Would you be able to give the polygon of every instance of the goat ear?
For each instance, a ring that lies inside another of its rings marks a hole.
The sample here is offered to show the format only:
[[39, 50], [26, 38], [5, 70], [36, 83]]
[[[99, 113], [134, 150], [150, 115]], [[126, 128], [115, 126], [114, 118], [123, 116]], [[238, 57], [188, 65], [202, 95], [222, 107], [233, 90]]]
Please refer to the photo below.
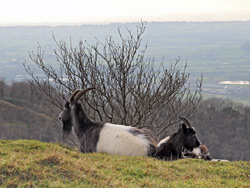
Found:
[[182, 129], [185, 134], [186, 134], [188, 130], [185, 124], [183, 122], [182, 125]]

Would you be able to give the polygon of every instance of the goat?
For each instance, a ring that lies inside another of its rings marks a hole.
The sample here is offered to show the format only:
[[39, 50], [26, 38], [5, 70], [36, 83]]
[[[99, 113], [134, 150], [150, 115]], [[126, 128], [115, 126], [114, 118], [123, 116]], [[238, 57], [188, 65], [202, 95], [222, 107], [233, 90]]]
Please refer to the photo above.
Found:
[[223, 162], [229, 162], [228, 160], [224, 159], [212, 159], [210, 156], [210, 154], [208, 148], [207, 149], [206, 145], [200, 145], [199, 147], [195, 148], [191, 151], [187, 151], [183, 152], [183, 157], [185, 158], [189, 158], [202, 159], [211, 161], [216, 162], [216, 161]]
[[156, 150], [157, 144], [152, 137], [147, 131], [139, 129], [129, 126], [98, 122], [91, 120], [85, 112], [82, 106], [78, 101], [84, 94], [95, 88], [88, 88], [84, 90], [77, 90], [73, 92], [68, 101], [65, 103], [63, 111], [59, 114], [59, 119], [63, 125], [63, 135], [64, 137], [69, 135], [73, 129], [80, 143], [80, 151], [84, 153], [95, 152], [102, 152], [115, 155], [140, 156], [153, 156]]
[[176, 160], [182, 158], [182, 153], [183, 149], [192, 150], [200, 145], [200, 141], [198, 139], [196, 135], [195, 129], [191, 126], [190, 122], [184, 117], [179, 117], [183, 122], [177, 132], [163, 139], [158, 143], [156, 152], [155, 157], [162, 160]]
[[207, 149], [206, 145], [200, 145], [200, 146], [195, 148], [191, 151], [186, 150], [186, 151], [183, 152], [183, 157], [186, 158], [204, 159], [205, 160], [213, 160], [210, 158], [210, 154], [208, 148]]

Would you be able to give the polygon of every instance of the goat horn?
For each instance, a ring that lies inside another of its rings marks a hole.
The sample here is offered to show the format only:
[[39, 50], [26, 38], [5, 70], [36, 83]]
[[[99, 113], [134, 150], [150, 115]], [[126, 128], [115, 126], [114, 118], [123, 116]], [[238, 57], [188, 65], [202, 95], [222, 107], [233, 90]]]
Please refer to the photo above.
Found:
[[96, 89], [94, 88], [86, 88], [88, 89], [80, 90], [79, 94], [78, 92], [77, 94], [74, 98], [75, 103], [76, 102], [80, 99], [83, 94], [93, 89]]
[[190, 123], [187, 118], [183, 117], [179, 117], [184, 123], [187, 127], [192, 128], [191, 124]]
[[75, 99], [74, 98], [76, 95], [78, 93], [82, 90], [78, 89], [74, 91], [70, 97], [68, 101], [71, 102]]

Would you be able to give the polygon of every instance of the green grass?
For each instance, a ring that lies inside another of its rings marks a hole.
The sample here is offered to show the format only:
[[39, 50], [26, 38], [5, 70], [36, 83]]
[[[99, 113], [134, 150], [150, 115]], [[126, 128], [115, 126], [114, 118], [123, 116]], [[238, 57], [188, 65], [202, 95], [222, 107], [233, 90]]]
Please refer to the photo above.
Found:
[[232, 162], [228, 163], [218, 162], [211, 162], [200, 160], [188, 159], [169, 162], [161, 161], [146, 157], [136, 157], [114, 156], [100, 153], [84, 154], [80, 153], [74, 149], [59, 144], [43, 143], [38, 141], [16, 140], [18, 141], [0, 140], [0, 187], [134, 187], [209, 187], [250, 187], [250, 162]]

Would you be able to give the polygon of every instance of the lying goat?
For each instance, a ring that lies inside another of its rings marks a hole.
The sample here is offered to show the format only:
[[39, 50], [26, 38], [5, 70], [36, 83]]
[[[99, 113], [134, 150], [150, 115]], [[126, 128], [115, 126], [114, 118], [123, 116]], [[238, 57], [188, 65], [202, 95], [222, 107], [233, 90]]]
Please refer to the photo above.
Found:
[[200, 142], [196, 136], [196, 134], [195, 130], [191, 125], [189, 121], [184, 117], [179, 117], [183, 122], [181, 126], [176, 133], [161, 140], [158, 144], [158, 146], [156, 152], [155, 157], [162, 160], [176, 160], [182, 158], [182, 153], [183, 149], [192, 150], [200, 145]]
[[223, 159], [212, 159], [210, 156], [210, 154], [208, 148], [207, 149], [206, 145], [200, 145], [199, 147], [195, 148], [191, 151], [187, 151], [183, 152], [183, 157], [186, 158], [191, 158], [202, 159], [212, 161], [228, 162], [230, 161]]
[[187, 150], [183, 152], [183, 158], [193, 158], [198, 159], [211, 160], [210, 155], [208, 148], [204, 145], [200, 145], [199, 147], [195, 148], [191, 151], [189, 151]]
[[115, 155], [140, 156], [154, 156], [156, 149], [156, 143], [149, 133], [146, 131], [142, 130], [129, 126], [119, 125], [108, 123], [94, 122], [96, 121], [91, 120], [85, 112], [82, 106], [78, 101], [82, 96], [83, 94], [95, 88], [88, 88], [84, 90], [78, 90], [74, 91], [69, 100], [65, 103], [63, 111], [60, 113], [59, 118], [63, 125], [63, 130], [64, 136], [69, 135], [73, 129], [80, 143], [80, 151], [85, 153], [90, 152], [102, 152]]

